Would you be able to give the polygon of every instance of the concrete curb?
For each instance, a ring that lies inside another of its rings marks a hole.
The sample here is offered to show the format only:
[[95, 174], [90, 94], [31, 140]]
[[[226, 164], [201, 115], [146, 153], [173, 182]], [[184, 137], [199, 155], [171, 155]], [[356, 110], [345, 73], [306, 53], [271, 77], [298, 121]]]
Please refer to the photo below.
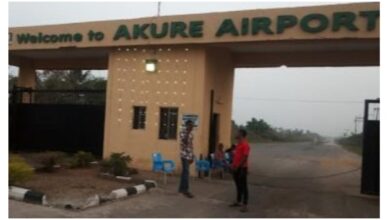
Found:
[[[9, 189], [9, 198], [12, 199], [48, 206], [48, 203], [45, 194], [20, 187], [10, 186]], [[157, 182], [153, 180], [145, 180], [143, 184], [138, 185], [130, 187], [117, 189], [112, 191], [111, 192], [108, 197], [109, 200], [114, 200], [123, 198], [128, 197], [132, 195], [140, 194], [145, 192], [152, 188], [157, 188]], [[90, 208], [91, 207], [98, 206], [104, 202], [98, 195], [94, 195], [86, 199], [86, 204], [80, 207], [82, 209]]]
[[112, 191], [109, 196], [109, 199], [113, 200], [118, 199], [124, 198], [129, 196], [143, 193], [152, 188], [156, 188], [157, 186], [157, 182], [152, 180], [146, 180], [145, 179], [144, 184], [140, 184], [135, 186], [124, 188], [117, 189]]
[[115, 176], [108, 173], [100, 173], [101, 176], [104, 177], [115, 179], [127, 181], [131, 181], [132, 179], [132, 177], [124, 176]]
[[39, 204], [44, 205], [48, 205], [46, 198], [46, 196], [44, 193], [38, 192], [23, 188], [19, 187], [11, 186], [9, 188], [9, 198], [22, 201]]
[[92, 196], [88, 198], [87, 197], [86, 204], [85, 204], [79, 208], [84, 209], [92, 207], [99, 206], [101, 204], [101, 200], [99, 196], [100, 195], [95, 194], [97, 195]]

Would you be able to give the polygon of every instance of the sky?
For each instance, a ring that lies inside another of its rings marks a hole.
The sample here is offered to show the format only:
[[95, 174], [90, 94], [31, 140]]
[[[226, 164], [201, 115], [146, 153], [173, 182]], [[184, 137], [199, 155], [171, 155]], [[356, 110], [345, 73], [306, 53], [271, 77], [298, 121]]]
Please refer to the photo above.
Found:
[[[238, 124], [242, 124], [254, 117], [263, 119], [275, 127], [306, 129], [328, 136], [339, 136], [345, 133], [354, 131], [355, 127], [354, 121], [355, 117], [363, 115], [363, 100], [379, 98], [379, 67], [344, 67], [298, 68], [280, 67], [278, 68], [265, 68], [235, 69], [235, 75], [233, 109], [233, 118]], [[67, 23], [102, 20], [127, 19], [153, 16], [157, 15], [157, 2], [69, 2], [65, 3], [57, 2], [10, 2], [9, 7], [9, 27]], [[311, 2], [239, 2], [162, 2], [160, 15], [170, 15], [267, 8], [289, 7], [331, 4], [337, 4], [333, 2], [329, 3]], [[102, 76], [105, 72], [96, 72], [97, 76]], [[357, 131], [362, 131], [360, 123]]]

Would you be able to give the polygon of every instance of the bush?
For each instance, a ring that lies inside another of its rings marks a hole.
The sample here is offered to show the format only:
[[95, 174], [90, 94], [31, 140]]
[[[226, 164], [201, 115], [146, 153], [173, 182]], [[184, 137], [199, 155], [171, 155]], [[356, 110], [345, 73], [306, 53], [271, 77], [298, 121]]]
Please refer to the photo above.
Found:
[[72, 168], [79, 168], [88, 167], [90, 164], [91, 161], [92, 163], [95, 159], [94, 155], [91, 153], [90, 152], [78, 151], [77, 153], [73, 155], [71, 159], [70, 166]]
[[23, 158], [17, 155], [15, 155], [11, 154], [9, 158], [9, 185], [19, 184], [24, 182], [28, 180], [32, 177], [34, 172], [32, 167], [28, 164], [26, 162]]
[[343, 137], [336, 139], [336, 142], [342, 145], [346, 145], [357, 146], [362, 146], [363, 141], [361, 132], [360, 134], [352, 134], [348, 136]]
[[37, 170], [45, 172], [53, 172], [55, 167], [55, 165], [59, 164], [61, 160], [63, 160], [66, 156], [66, 154], [62, 152], [54, 151], [44, 151], [46, 152], [34, 153], [35, 154], [31, 155], [31, 158], [37, 169]]
[[111, 154], [109, 159], [106, 159], [101, 162], [101, 171], [109, 173], [115, 176], [127, 176], [131, 174], [135, 173], [134, 168], [129, 168], [128, 163], [130, 163], [132, 159], [129, 155], [125, 155], [125, 153], [121, 152], [123, 153], [113, 153]]

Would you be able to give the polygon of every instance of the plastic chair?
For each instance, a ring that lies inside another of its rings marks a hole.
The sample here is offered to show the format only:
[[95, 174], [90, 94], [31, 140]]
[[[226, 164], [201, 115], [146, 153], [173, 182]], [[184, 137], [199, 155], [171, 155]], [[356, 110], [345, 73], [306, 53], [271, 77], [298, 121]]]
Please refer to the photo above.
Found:
[[[196, 160], [195, 162], [196, 170], [199, 172], [209, 172], [211, 167], [210, 164], [211, 163], [207, 160]], [[208, 176], [211, 178], [211, 175]]]
[[223, 174], [225, 167], [225, 160], [226, 156], [224, 153], [224, 159], [223, 161], [219, 161], [215, 160], [215, 154], [213, 153], [210, 154], [211, 162], [211, 167], [210, 167], [212, 172], [211, 173], [210, 175], [215, 175], [218, 170], [221, 174], [221, 178], [223, 179], [224, 173]]
[[163, 160], [161, 153], [153, 153], [152, 156], [153, 162], [153, 166], [152, 168], [153, 172], [162, 172], [164, 175], [164, 184], [168, 183], [167, 182], [167, 174], [173, 173], [173, 170], [174, 172], [176, 166], [175, 165], [174, 161], [170, 160]]

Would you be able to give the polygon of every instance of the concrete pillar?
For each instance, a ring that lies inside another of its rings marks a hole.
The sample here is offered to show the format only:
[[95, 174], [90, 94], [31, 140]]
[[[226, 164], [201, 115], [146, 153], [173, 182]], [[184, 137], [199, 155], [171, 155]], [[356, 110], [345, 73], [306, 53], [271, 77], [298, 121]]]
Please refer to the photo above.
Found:
[[[203, 129], [209, 138], [210, 128], [209, 124], [211, 119], [210, 92], [212, 90], [214, 91], [213, 112], [214, 114], [218, 114], [219, 118], [217, 125], [217, 132], [216, 145], [221, 142], [226, 148], [230, 147], [231, 141], [231, 131], [232, 109], [234, 74], [234, 67], [231, 53], [225, 49], [208, 48], [206, 52], [206, 70], [205, 90], [204, 92], [205, 96], [204, 101], [204, 116], [208, 122]], [[204, 142], [204, 146], [207, 146], [207, 151], [205, 148], [203, 152], [209, 152], [208, 146], [209, 148], [208, 137]]]
[[[18, 78], [16, 84], [19, 87], [28, 88], [32, 88], [33, 90], [36, 86], [36, 71], [33, 65], [32, 66], [32, 62], [23, 62], [19, 67], [19, 73]], [[22, 99], [22, 103], [28, 103], [33, 101], [33, 97], [30, 97], [30, 94], [26, 93], [23, 93]]]

